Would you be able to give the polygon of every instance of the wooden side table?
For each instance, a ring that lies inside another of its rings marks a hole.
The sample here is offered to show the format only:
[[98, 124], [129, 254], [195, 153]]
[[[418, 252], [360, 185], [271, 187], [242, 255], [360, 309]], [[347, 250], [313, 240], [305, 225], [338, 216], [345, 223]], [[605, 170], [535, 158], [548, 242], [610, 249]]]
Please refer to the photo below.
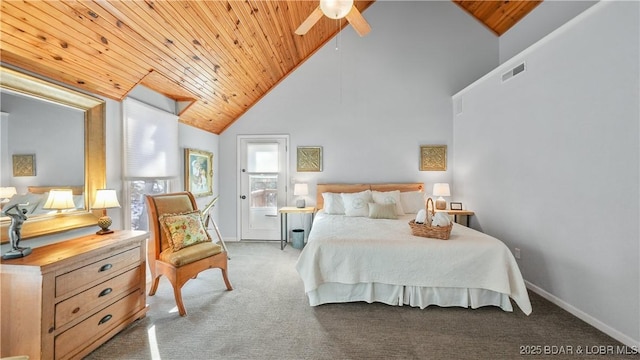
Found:
[[280, 216], [281, 244], [281, 249], [282, 251], [288, 242], [288, 214], [311, 214], [311, 223], [313, 223], [314, 216], [316, 211], [315, 207], [306, 207], [302, 208], [294, 207], [283, 207], [279, 209]]
[[474, 215], [474, 211], [464, 210], [435, 210], [435, 212], [445, 212], [454, 217], [454, 222], [468, 227], [469, 219], [469, 217]]

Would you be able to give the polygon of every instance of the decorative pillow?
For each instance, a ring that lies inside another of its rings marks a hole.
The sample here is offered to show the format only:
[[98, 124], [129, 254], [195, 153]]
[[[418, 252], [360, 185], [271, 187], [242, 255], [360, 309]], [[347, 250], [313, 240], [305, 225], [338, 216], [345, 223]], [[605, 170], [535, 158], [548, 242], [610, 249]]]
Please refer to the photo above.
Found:
[[396, 209], [396, 205], [391, 203], [389, 204], [380, 204], [373, 202], [375, 203], [369, 203], [369, 218], [376, 219], [397, 219]]
[[395, 209], [396, 215], [404, 215], [405, 213], [402, 206], [400, 199], [400, 193], [399, 189], [394, 191], [383, 192], [375, 191], [372, 192], [373, 201], [378, 204], [395, 204]]
[[202, 222], [199, 211], [196, 210], [191, 212], [176, 214], [164, 214], [159, 217], [159, 220], [168, 239], [168, 240], [174, 251], [178, 251], [186, 247], [203, 242], [212, 241], [208, 233], [205, 229]]
[[369, 215], [368, 204], [372, 201], [371, 190], [366, 190], [361, 192], [355, 193], [340, 193], [344, 204], [345, 212], [345, 216], [360, 216], [365, 217]]
[[345, 210], [343, 200], [340, 193], [330, 193], [326, 192], [322, 193], [324, 205], [323, 206], [325, 213], [329, 214], [340, 215], [345, 215]]
[[400, 192], [400, 198], [403, 209], [405, 213], [416, 213], [420, 210], [425, 208], [425, 193], [418, 191], [413, 191], [409, 192]]

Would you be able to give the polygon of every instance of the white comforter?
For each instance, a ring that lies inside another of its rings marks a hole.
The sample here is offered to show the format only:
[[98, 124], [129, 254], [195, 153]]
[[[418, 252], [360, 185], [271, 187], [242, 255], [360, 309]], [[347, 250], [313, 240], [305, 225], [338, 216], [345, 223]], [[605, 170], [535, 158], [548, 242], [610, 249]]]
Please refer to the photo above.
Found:
[[525, 314], [531, 314], [531, 307], [526, 288], [518, 267], [511, 253], [504, 243], [495, 238], [455, 223], [449, 241], [413, 236], [408, 223], [413, 217], [406, 215], [396, 220], [372, 219], [365, 217], [348, 217], [341, 215], [330, 215], [320, 212], [315, 218], [308, 242], [299, 257], [296, 268], [302, 279], [307, 293], [316, 289], [321, 285], [329, 283], [354, 284], [363, 283], [376, 283], [407, 286], [485, 289], [508, 295], [514, 300]]

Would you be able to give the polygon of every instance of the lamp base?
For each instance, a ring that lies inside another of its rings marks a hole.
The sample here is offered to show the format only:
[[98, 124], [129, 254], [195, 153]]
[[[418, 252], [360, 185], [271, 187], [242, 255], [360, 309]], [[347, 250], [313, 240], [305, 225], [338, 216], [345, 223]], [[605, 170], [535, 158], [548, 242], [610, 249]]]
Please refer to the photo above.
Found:
[[296, 202], [296, 207], [299, 208], [303, 208], [307, 205], [306, 204], [304, 199], [298, 199]]
[[447, 206], [446, 200], [443, 200], [445, 199], [441, 197], [436, 200], [435, 207], [438, 210], [446, 210]]
[[111, 233], [115, 232], [114, 231], [109, 229], [109, 227], [112, 223], [112, 219], [108, 216], [103, 216], [98, 219], [98, 223], [96, 224], [101, 227], [100, 231], [96, 232], [97, 235], [103, 235]]

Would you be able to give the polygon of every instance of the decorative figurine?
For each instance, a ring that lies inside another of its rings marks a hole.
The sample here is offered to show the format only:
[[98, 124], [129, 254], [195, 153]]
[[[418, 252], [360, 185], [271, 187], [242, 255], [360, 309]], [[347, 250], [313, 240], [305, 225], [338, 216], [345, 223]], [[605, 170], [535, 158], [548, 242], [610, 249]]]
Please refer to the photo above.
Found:
[[22, 225], [27, 218], [26, 214], [28, 210], [19, 208], [20, 204], [15, 204], [2, 212], [3, 214], [11, 217], [11, 222], [8, 230], [11, 248], [8, 252], [2, 255], [3, 260], [23, 257], [29, 255], [32, 251], [32, 249], [28, 247], [23, 248], [18, 245], [21, 239], [21, 229]]

